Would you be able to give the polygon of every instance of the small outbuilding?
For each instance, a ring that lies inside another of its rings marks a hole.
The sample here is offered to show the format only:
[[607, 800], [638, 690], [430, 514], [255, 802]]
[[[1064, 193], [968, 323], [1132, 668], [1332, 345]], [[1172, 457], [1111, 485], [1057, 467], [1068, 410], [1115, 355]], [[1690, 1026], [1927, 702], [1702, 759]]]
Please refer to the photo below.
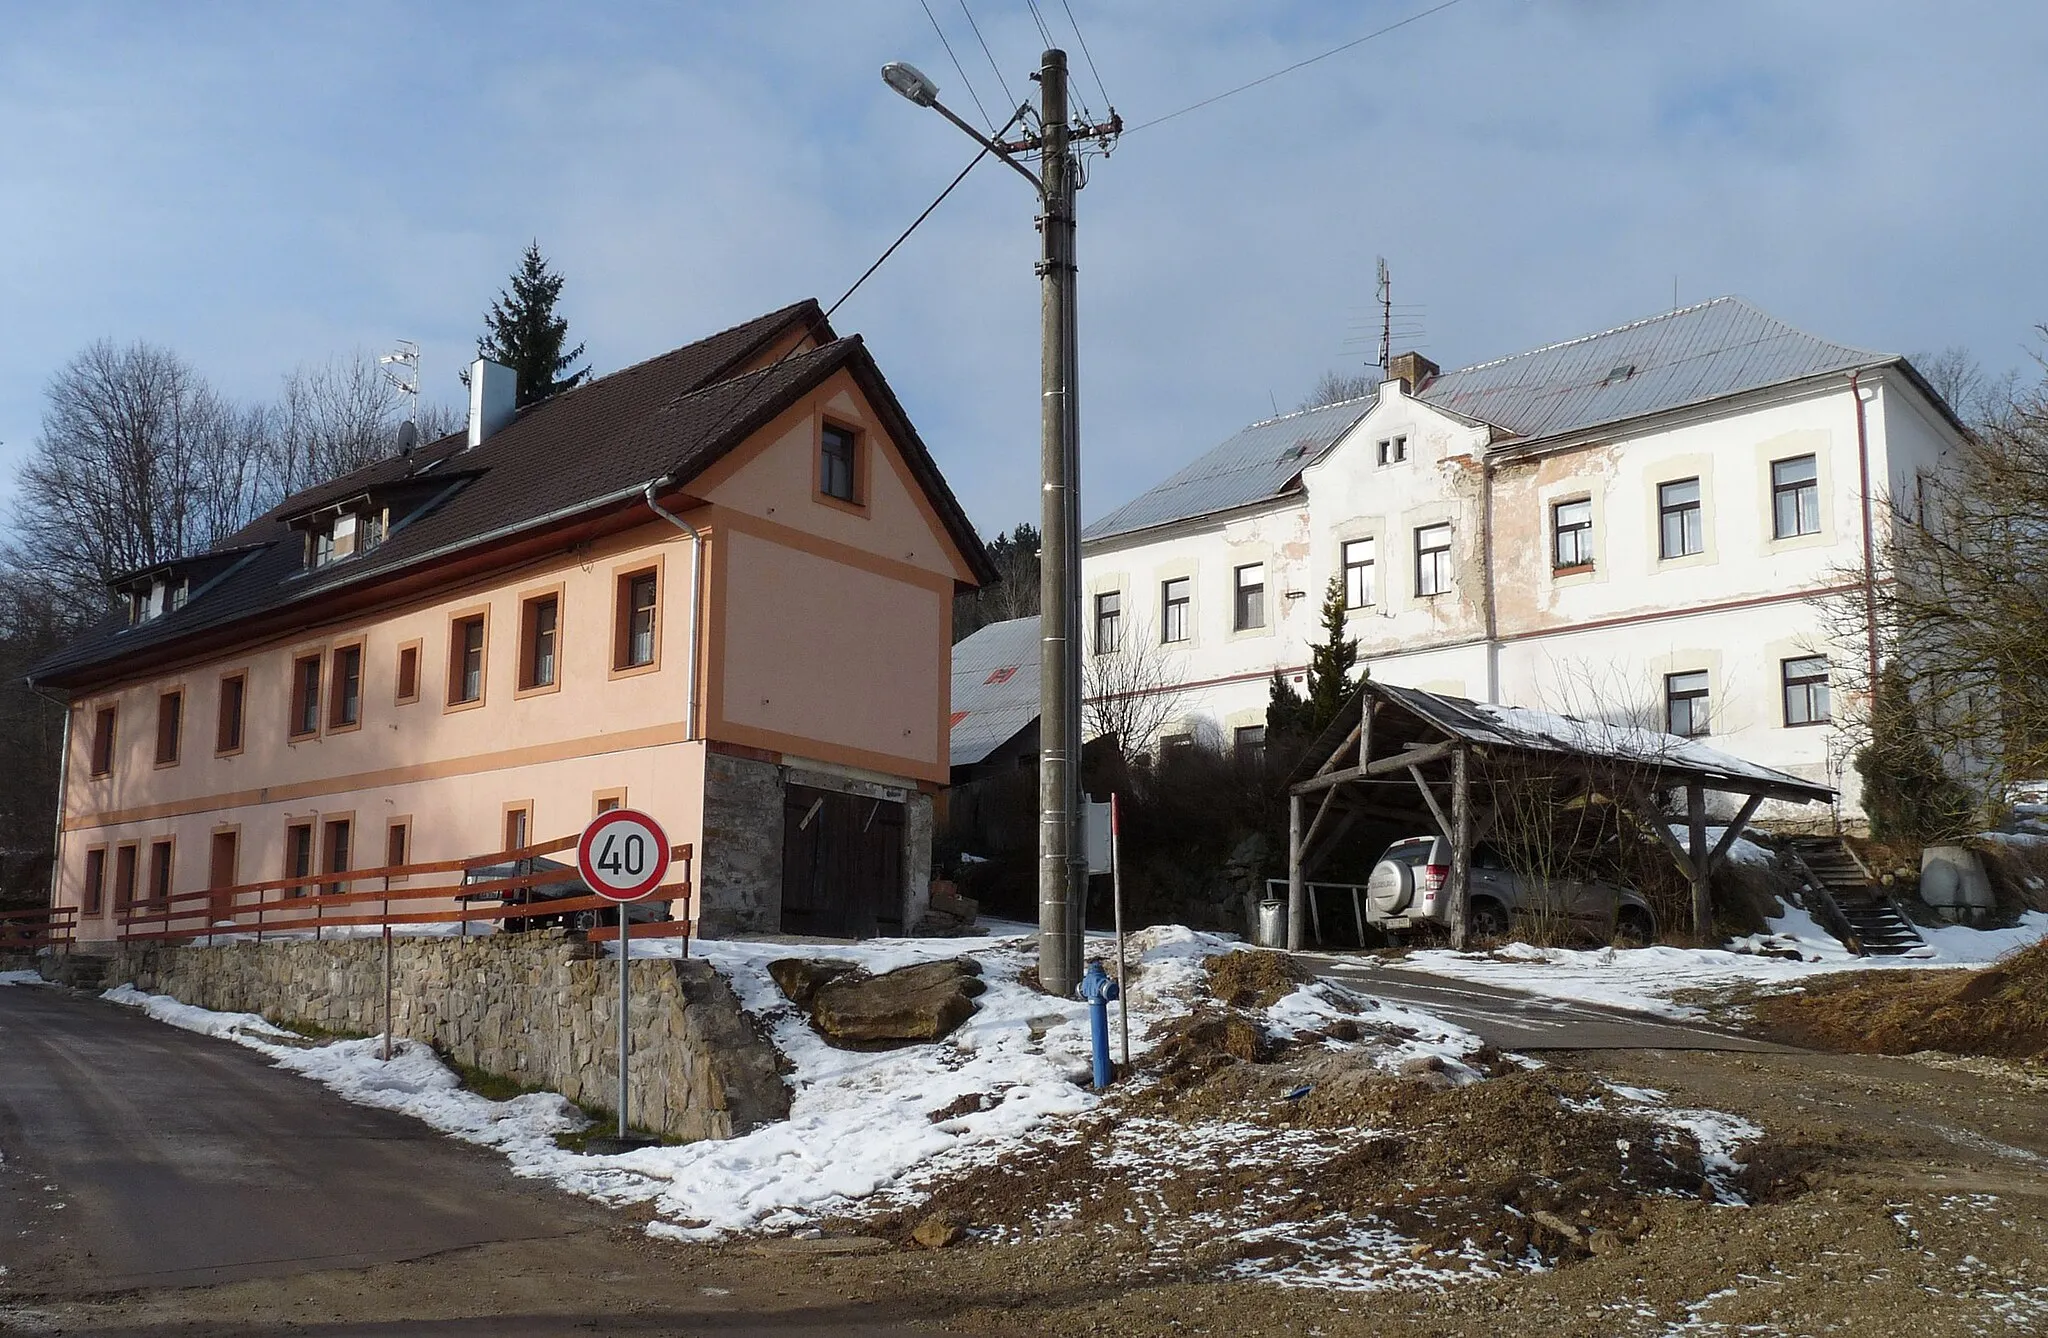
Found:
[[[1623, 723], [1489, 704], [1367, 680], [1347, 701], [1334, 722], [1307, 752], [1289, 787], [1288, 947], [1303, 948], [1308, 876], [1360, 819], [1403, 821], [1433, 827], [1451, 843], [1450, 917], [1453, 946], [1465, 947], [1473, 849], [1499, 827], [1543, 806], [1557, 812], [1599, 801], [1638, 820], [1664, 847], [1690, 886], [1692, 929], [1702, 937], [1711, 926], [1710, 876], [1744, 826], [1767, 800], [1800, 805], [1834, 802], [1834, 789], [1726, 754], [1695, 740]], [[1709, 801], [1718, 795], [1727, 817], [1719, 840], [1708, 845]], [[1682, 803], [1683, 818], [1666, 812]], [[1683, 825], [1682, 843], [1672, 826]]]

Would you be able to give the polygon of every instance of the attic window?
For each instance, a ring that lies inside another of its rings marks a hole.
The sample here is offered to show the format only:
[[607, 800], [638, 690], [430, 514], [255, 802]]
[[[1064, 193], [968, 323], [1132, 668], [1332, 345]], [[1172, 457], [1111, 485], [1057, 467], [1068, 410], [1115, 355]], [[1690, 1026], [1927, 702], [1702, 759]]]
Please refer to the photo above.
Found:
[[1619, 383], [1630, 379], [1636, 374], [1637, 368], [1634, 363], [1623, 363], [1613, 367], [1606, 376], [1604, 384], [1610, 385]]
[[189, 580], [160, 577], [150, 582], [146, 589], [139, 586], [128, 591], [130, 625], [137, 625], [151, 621], [184, 606], [189, 598]]
[[387, 532], [387, 513], [359, 503], [356, 507], [339, 509], [314, 519], [309, 527], [308, 565], [316, 569], [371, 551], [383, 541]]

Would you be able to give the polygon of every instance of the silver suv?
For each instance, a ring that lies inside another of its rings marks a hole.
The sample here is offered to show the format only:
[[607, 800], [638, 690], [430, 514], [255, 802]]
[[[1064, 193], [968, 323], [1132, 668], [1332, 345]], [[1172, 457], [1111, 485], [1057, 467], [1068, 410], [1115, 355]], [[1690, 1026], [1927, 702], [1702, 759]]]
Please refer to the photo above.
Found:
[[[1507, 934], [1516, 919], [1552, 908], [1562, 911], [1576, 928], [1603, 941], [1650, 943], [1656, 936], [1657, 920], [1649, 904], [1637, 893], [1597, 881], [1557, 879], [1548, 882], [1548, 895], [1529, 878], [1511, 868], [1497, 849], [1480, 844], [1473, 853], [1469, 925], [1477, 936], [1498, 937]], [[1423, 836], [1401, 840], [1390, 846], [1375, 866], [1367, 884], [1368, 920], [1393, 935], [1427, 926], [1448, 927], [1450, 898], [1445, 894], [1451, 867], [1451, 844], [1442, 837]]]

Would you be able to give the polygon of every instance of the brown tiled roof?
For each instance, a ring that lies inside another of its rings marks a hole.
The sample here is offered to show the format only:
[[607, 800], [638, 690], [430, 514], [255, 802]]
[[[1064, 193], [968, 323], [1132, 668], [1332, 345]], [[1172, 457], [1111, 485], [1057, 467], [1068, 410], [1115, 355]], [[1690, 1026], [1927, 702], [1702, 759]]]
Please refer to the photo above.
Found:
[[[113, 618], [31, 668], [32, 682], [70, 687], [109, 676], [130, 661], [177, 654], [178, 642], [299, 607], [317, 619], [322, 600], [451, 559], [469, 549], [628, 502], [655, 478], [684, 484], [838, 369], [847, 368], [880, 413], [977, 580], [990, 583], [996, 575], [974, 531], [859, 337], [836, 338], [815, 302], [807, 300], [534, 404], [473, 450], [465, 451], [465, 431], [295, 495], [218, 547], [260, 549], [196, 590], [184, 607], [135, 628]], [[312, 572], [303, 570], [302, 537], [285, 520], [332, 502], [399, 484], [430, 496], [407, 520], [394, 513], [390, 537], [369, 554]], [[796, 329], [808, 330], [820, 345], [744, 375], [732, 374]]]

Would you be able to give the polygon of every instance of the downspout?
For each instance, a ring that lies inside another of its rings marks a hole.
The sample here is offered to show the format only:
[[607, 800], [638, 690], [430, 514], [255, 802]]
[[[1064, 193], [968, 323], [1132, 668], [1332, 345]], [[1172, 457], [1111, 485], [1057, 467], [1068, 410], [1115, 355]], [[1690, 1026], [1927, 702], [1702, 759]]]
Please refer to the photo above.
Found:
[[670, 480], [665, 476], [648, 482], [643, 493], [644, 501], [654, 513], [688, 535], [691, 542], [690, 575], [691, 609], [688, 640], [688, 696], [686, 722], [686, 739], [699, 739], [699, 654], [702, 607], [702, 536], [700, 531], [686, 519], [662, 507], [657, 500], [657, 490]]
[[59, 774], [53, 826], [53, 859], [48, 904], [52, 910], [56, 908], [58, 891], [63, 869], [64, 816], [68, 783], [69, 751], [73, 712], [69, 700], [52, 697], [30, 679], [26, 683], [35, 694], [58, 706], [63, 716]]
[[1499, 652], [1494, 540], [1493, 535], [1494, 467], [1492, 461], [1482, 456], [1482, 554], [1486, 648], [1486, 702], [1491, 705], [1500, 705]]
[[1874, 516], [1871, 501], [1871, 474], [1866, 409], [1860, 390], [1861, 369], [1850, 373], [1849, 380], [1855, 411], [1861, 489], [1862, 533], [1864, 568], [1864, 593], [1867, 648], [1868, 689], [1874, 704], [1879, 670], [1878, 625], [1875, 582]]

